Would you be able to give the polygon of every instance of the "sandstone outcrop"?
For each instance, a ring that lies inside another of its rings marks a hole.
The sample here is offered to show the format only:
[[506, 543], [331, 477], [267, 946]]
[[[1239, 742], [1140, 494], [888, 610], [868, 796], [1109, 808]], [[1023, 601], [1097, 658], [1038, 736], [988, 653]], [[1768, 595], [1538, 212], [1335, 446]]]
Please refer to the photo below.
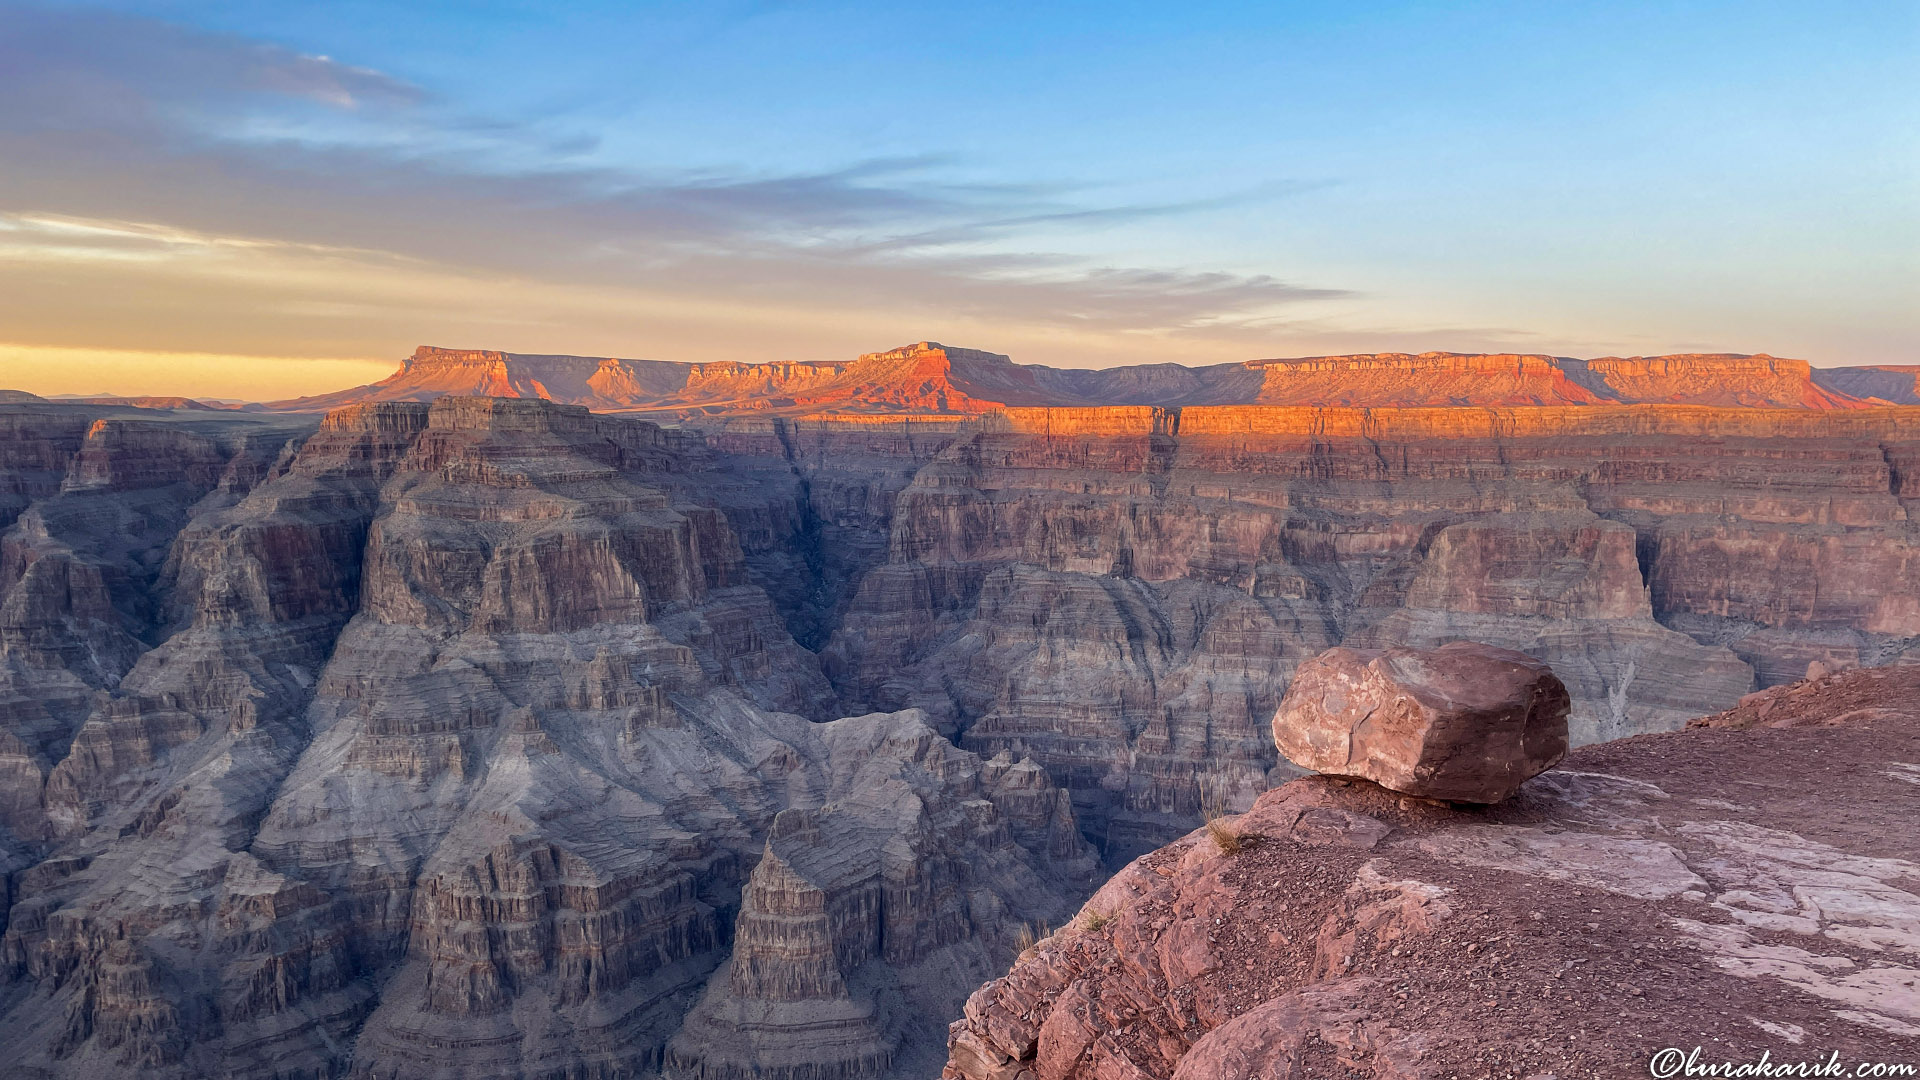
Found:
[[1863, 406], [1861, 399], [1820, 382], [1808, 362], [1760, 355], [1698, 354], [1584, 360], [1543, 355], [1423, 353], [1326, 357], [1258, 362], [1264, 378], [1256, 403], [1272, 405], [1349, 405], [1358, 406], [1687, 404], [1717, 406], [1843, 409]]
[[607, 410], [666, 412], [806, 412], [828, 407], [857, 412], [918, 412], [976, 414], [1010, 404], [1042, 405], [1060, 401], [1095, 404], [1099, 402], [1069, 388], [1074, 376], [1051, 369], [1014, 365], [1006, 356], [924, 342], [843, 362], [679, 363], [420, 347], [385, 381], [336, 393], [273, 403], [270, 407], [286, 411], [319, 411], [368, 401], [430, 401], [442, 396], [483, 396], [537, 398]]
[[[1263, 384], [1252, 404], [1271, 405], [1406, 406], [1459, 405], [1594, 405], [1611, 399], [1602, 388], [1589, 388], [1571, 379], [1556, 358], [1540, 355], [1469, 355], [1446, 353], [1335, 356], [1258, 362]], [[1206, 404], [1238, 404], [1229, 400]]]
[[1380, 652], [1335, 648], [1298, 666], [1271, 725], [1279, 752], [1300, 767], [1325, 774], [1364, 778], [1394, 791], [1431, 798], [1474, 803], [1497, 803], [1512, 796], [1523, 783], [1559, 762], [1567, 753], [1568, 692], [1546, 664], [1525, 654], [1469, 642], [1454, 642], [1432, 650], [1391, 649]]
[[1806, 361], [1736, 354], [1697, 354], [1584, 360], [1538, 354], [1393, 353], [1261, 360], [1193, 367], [1165, 363], [1086, 371], [1017, 364], [1002, 354], [922, 342], [843, 361], [686, 363], [421, 347], [387, 380], [335, 393], [271, 403], [271, 409], [312, 412], [372, 401], [429, 401], [441, 396], [535, 397], [607, 411], [647, 411], [683, 418], [747, 414], [802, 415], [815, 412], [976, 415], [1007, 407], [1196, 406], [1605, 406], [1637, 403], [1831, 410], [1859, 408], [1882, 402], [1913, 404], [1911, 372], [1902, 389], [1893, 368], [1814, 369]]
[[1900, 715], [1914, 706], [1909, 695], [1920, 682], [1920, 669], [1911, 663], [1878, 668], [1860, 668], [1830, 672], [1821, 661], [1813, 661], [1806, 678], [1798, 682], [1775, 686], [1742, 697], [1732, 709], [1688, 721], [1688, 728], [1773, 728], [1838, 725], [1860, 720]]
[[1807, 361], [1756, 355], [1718, 354], [1682, 354], [1662, 356], [1559, 361], [1569, 377], [1592, 388], [1604, 398], [1622, 402], [1747, 407], [1779, 407], [1823, 410], [1861, 407], [1859, 397], [1833, 389], [1815, 376], [1815, 370]]
[[1828, 700], [1832, 724], [1763, 730], [1697, 730], [1641, 736], [1577, 750], [1501, 807], [1467, 810], [1392, 793], [1367, 782], [1308, 777], [1263, 795], [1249, 812], [1220, 823], [1239, 837], [1231, 855], [1205, 829], [1135, 861], [1102, 887], [1073, 923], [1026, 952], [1007, 975], [977, 991], [950, 1030], [948, 1080], [1155, 1080], [1276, 1080], [1333, 1075], [1382, 1078], [1642, 1075], [1659, 1049], [1704, 1047], [1703, 1061], [1874, 1061], [1904, 1060], [1920, 1050], [1920, 843], [1907, 823], [1920, 745], [1920, 667], [1871, 672], [1883, 712], [1860, 716], [1846, 700]]
[[1897, 405], [1920, 405], [1920, 365], [1883, 365], [1815, 369], [1812, 376], [1816, 384], [1833, 392], [1865, 400], [1875, 400]]

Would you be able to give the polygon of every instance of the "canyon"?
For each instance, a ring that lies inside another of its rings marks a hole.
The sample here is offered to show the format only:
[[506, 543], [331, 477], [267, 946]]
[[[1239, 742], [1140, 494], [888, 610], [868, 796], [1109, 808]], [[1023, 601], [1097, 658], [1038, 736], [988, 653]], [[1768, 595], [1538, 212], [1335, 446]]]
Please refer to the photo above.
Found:
[[10, 398], [0, 404], [0, 1024], [26, 1075], [754, 1077], [932, 1076], [965, 1000], [1124, 866], [1188, 835], [1206, 814], [1247, 812], [1299, 773], [1277, 756], [1268, 726], [1297, 666], [1331, 648], [1430, 647], [1463, 638], [1527, 653], [1565, 682], [1574, 744], [1671, 731], [1809, 671], [1895, 670], [1920, 659], [1920, 409], [1893, 403], [1899, 373], [1849, 384], [1794, 360], [1712, 357], [1586, 361], [1437, 354], [1064, 373], [925, 342], [842, 365], [669, 365], [423, 349], [392, 380], [325, 398], [240, 411]]
[[[832, 690], [752, 577], [725, 512], [681, 498], [700, 461], [672, 432], [533, 401], [471, 398], [342, 410], [317, 424], [209, 425], [90, 417], [79, 407], [41, 407], [6, 417], [10, 523], [4, 547], [6, 854], [3, 1026], [19, 1067], [47, 1076], [130, 1069], [157, 1076], [627, 1075], [664, 1066], [693, 1075], [824, 1076], [936, 1067], [939, 1030], [966, 991], [1002, 964], [1022, 926], [1059, 919], [1063, 901], [1091, 887], [1098, 864], [1063, 793], [1032, 760], [958, 750], [913, 710], [832, 719]], [[742, 1071], [742, 1046], [785, 1066]]]

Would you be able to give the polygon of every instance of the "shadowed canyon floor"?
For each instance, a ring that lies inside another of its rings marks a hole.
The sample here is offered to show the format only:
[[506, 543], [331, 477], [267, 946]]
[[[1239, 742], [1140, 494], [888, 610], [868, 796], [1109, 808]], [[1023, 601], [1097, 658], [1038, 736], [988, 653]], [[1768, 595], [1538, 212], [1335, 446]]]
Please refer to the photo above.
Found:
[[154, 1076], [778, 1076], [931, 1075], [960, 1000], [1007, 964], [1026, 925], [1059, 924], [1113, 867], [1191, 830], [1208, 804], [1241, 810], [1286, 777], [1267, 729], [1295, 665], [1333, 645], [1423, 647], [1468, 637], [1546, 659], [1571, 692], [1575, 742], [1675, 728], [1823, 663], [1837, 669], [1912, 659], [1920, 628], [1913, 510], [1920, 492], [1920, 410], [1650, 406], [1388, 409], [1252, 407], [997, 409], [974, 416], [721, 416], [665, 427], [536, 398], [357, 404], [320, 416], [27, 402], [0, 405], [0, 855], [5, 871], [0, 1030], [28, 1075], [81, 1076], [132, 1068]]

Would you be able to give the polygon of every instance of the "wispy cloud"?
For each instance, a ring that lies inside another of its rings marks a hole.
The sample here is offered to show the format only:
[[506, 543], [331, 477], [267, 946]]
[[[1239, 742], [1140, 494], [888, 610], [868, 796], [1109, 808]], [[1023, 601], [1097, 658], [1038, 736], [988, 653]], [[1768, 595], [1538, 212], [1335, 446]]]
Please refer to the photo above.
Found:
[[[0, 5], [0, 218], [0, 290], [11, 263], [178, 265], [182, 273], [219, 273], [227, 282], [193, 302], [209, 314], [251, 303], [233, 322], [259, 323], [262, 289], [280, 292], [268, 310], [299, 313], [285, 332], [310, 334], [325, 312], [358, 311], [367, 302], [352, 275], [413, 273], [437, 281], [521, 281], [527, 320], [551, 319], [559, 289], [631, 307], [723, 308], [710, 333], [725, 338], [742, 308], [838, 311], [879, 326], [965, 324], [1094, 334], [1193, 333], [1254, 324], [1279, 310], [1341, 298], [1339, 289], [1208, 269], [1108, 265], [1055, 249], [1047, 238], [1296, 196], [1305, 185], [1269, 184], [1205, 199], [1141, 203], [1100, 201], [1094, 189], [1056, 183], [984, 183], [964, 178], [963, 164], [939, 155], [878, 157], [818, 171], [771, 174], [581, 165], [595, 137], [468, 115], [405, 80], [277, 46], [113, 13]], [[24, 306], [6, 314], [34, 321], [73, 317], [82, 294], [36, 314]], [[148, 280], [143, 291], [178, 298], [190, 289]], [[412, 292], [419, 303], [458, 292], [435, 284]], [[424, 325], [472, 307], [420, 313]], [[352, 337], [344, 326], [330, 336], [332, 350]]]
[[21, 5], [0, 5], [0, 125], [9, 130], [127, 130], [162, 136], [191, 124], [193, 110], [225, 111], [261, 99], [304, 101], [338, 110], [415, 106], [428, 99], [424, 91], [383, 74], [270, 44], [101, 11]]
[[183, 251], [252, 250], [296, 250], [331, 255], [382, 256], [390, 253], [377, 250], [208, 233], [156, 223], [26, 213], [0, 214], [0, 233], [35, 239], [45, 243], [80, 248], [145, 250], [160, 254]]

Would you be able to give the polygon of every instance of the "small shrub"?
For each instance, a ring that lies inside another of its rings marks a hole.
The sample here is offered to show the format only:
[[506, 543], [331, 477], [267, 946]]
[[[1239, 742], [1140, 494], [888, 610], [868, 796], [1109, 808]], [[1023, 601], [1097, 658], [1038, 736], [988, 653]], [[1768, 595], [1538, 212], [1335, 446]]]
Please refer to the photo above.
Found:
[[1250, 844], [1251, 837], [1241, 835], [1223, 819], [1229, 815], [1224, 794], [1216, 789], [1205, 793], [1202, 809], [1207, 833], [1223, 855], [1236, 855]]
[[1111, 921], [1111, 915], [1095, 911], [1090, 911], [1084, 916], [1083, 925], [1088, 932], [1097, 932]]
[[1225, 822], [1221, 816], [1209, 816], [1205, 826], [1208, 834], [1223, 855], [1236, 855], [1247, 846], [1247, 840]]
[[1038, 925], [1023, 923], [1016, 936], [1015, 942], [1017, 958], [1025, 958], [1052, 934], [1045, 922]]
[[1233, 812], [1229, 807], [1229, 791], [1222, 780], [1203, 778], [1200, 782], [1200, 817], [1206, 821], [1206, 833], [1222, 855], [1236, 855], [1251, 846], [1258, 837], [1238, 831], [1225, 821]]

